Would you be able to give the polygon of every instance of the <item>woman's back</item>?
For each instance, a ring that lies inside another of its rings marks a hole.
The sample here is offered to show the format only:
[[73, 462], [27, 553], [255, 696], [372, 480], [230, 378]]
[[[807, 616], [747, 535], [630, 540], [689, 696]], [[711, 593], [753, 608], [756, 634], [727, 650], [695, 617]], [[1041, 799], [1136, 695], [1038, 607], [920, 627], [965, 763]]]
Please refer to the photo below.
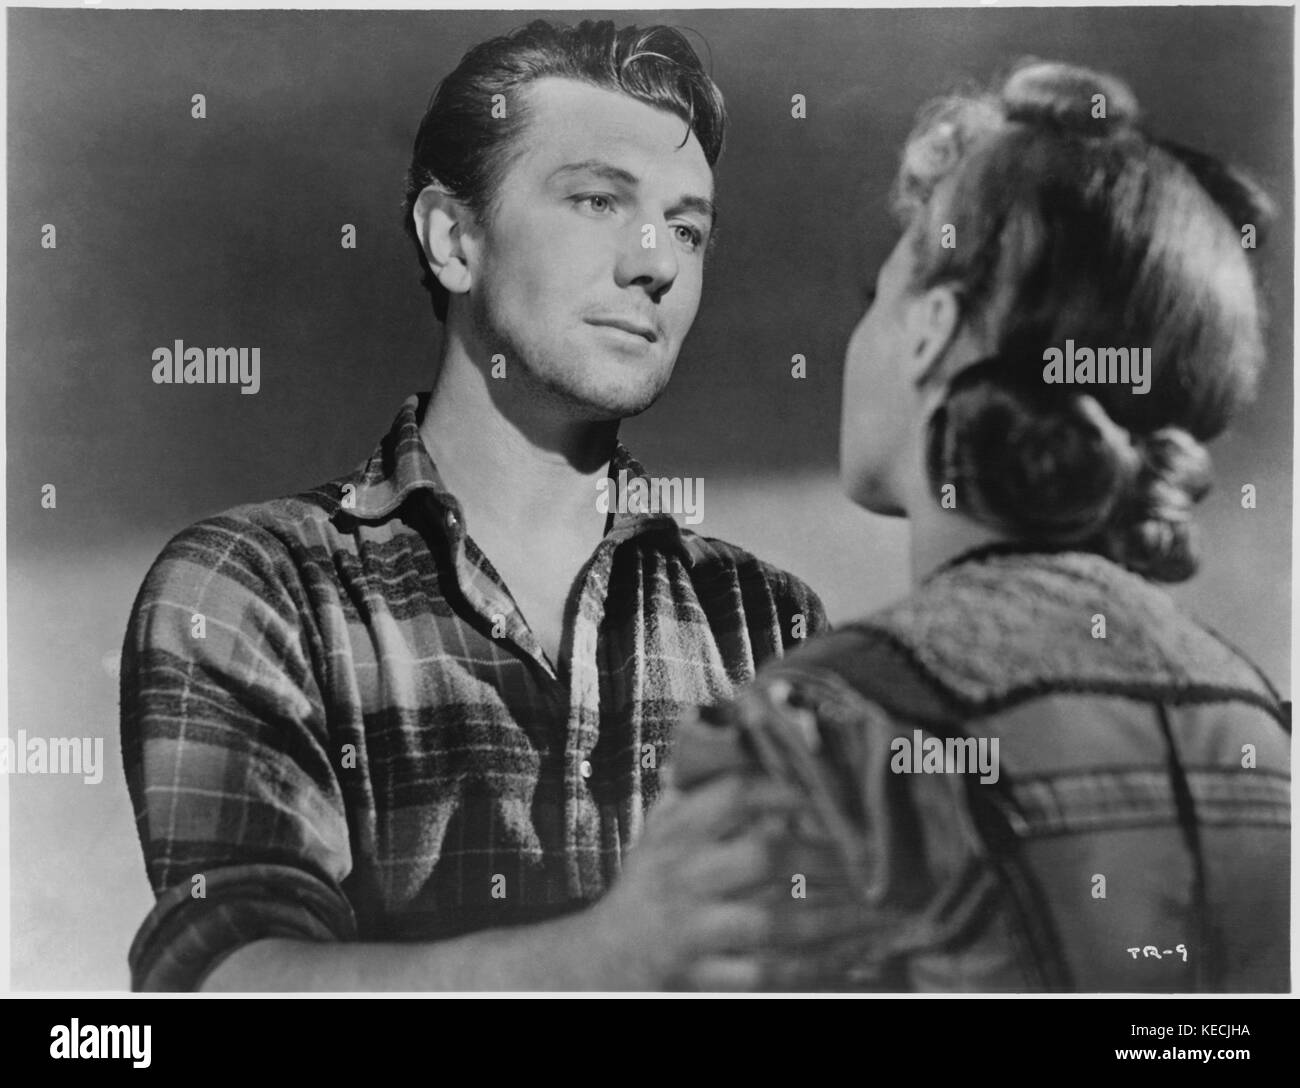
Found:
[[721, 733], [693, 725], [679, 738], [677, 779], [685, 784], [754, 757], [809, 790], [819, 829], [839, 846], [834, 854], [810, 845], [804, 854], [804, 895], [855, 898], [863, 913], [856, 946], [827, 949], [824, 985], [888, 990], [1273, 991], [1289, 989], [1289, 728], [1286, 705], [1251, 663], [1177, 610], [1164, 591], [1106, 559], [1086, 552], [1016, 552], [992, 547], [937, 570], [905, 601], [808, 646], [766, 672], [732, 709], [711, 714]]

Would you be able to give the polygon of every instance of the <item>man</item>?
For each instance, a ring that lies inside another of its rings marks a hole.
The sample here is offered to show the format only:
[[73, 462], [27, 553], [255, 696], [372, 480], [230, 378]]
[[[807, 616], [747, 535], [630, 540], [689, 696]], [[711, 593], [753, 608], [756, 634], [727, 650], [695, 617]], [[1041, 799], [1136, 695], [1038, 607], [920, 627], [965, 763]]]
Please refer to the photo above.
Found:
[[539, 23], [474, 48], [439, 89], [416, 138], [406, 215], [445, 334], [433, 393], [409, 400], [369, 462], [357, 472], [300, 496], [239, 508], [190, 528], [170, 542], [144, 582], [126, 638], [122, 688], [123, 757], [156, 904], [130, 950], [134, 986], [143, 989], [544, 989], [750, 986], [784, 947], [796, 954], [803, 920], [791, 920], [779, 842], [790, 794], [755, 780], [667, 798], [643, 828], [678, 717], [726, 698], [763, 662], [825, 626], [820, 602], [802, 583], [727, 544], [694, 536], [665, 514], [601, 510], [604, 481], [645, 477], [616, 439], [620, 420], [649, 408], [662, 391], [696, 312], [714, 216], [712, 169], [723, 143], [724, 103], [679, 33], [585, 23], [573, 31]]

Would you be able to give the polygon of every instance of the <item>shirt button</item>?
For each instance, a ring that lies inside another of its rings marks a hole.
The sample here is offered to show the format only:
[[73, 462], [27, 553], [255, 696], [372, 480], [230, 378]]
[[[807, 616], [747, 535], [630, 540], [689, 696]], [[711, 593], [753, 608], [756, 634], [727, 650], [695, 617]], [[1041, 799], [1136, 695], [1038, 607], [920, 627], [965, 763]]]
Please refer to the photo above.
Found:
[[589, 760], [583, 759], [579, 766], [579, 771], [583, 779], [589, 779], [592, 774], [592, 766]]

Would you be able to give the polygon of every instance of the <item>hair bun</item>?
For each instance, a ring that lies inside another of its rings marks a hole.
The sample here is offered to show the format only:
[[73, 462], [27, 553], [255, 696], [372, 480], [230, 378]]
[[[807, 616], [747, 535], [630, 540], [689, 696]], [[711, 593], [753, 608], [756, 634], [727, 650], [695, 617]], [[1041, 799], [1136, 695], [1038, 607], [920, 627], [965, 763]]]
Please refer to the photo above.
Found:
[[1114, 423], [1092, 397], [1075, 397], [1049, 408], [1042, 403], [1043, 391], [1017, 385], [1014, 374], [999, 373], [991, 366], [976, 366], [963, 371], [950, 385], [945, 401], [931, 417], [927, 464], [932, 480], [953, 483], [980, 520], [1012, 530], [1029, 539], [1054, 546], [1083, 545], [1103, 535], [1123, 497], [1131, 493], [1142, 459], [1123, 428]]
[[1197, 559], [1191, 514], [1193, 506], [1203, 498], [1211, 486], [1211, 464], [1208, 452], [1188, 431], [1178, 427], [1166, 427], [1136, 438], [1135, 445], [1142, 461], [1130, 493], [1111, 534], [1111, 551], [1115, 558], [1129, 568], [1159, 581], [1182, 581], [1196, 571]]
[[1138, 102], [1130, 88], [1118, 78], [1082, 67], [1055, 62], [1030, 61], [1017, 68], [1007, 80], [1001, 92], [1002, 102], [1007, 119], [1014, 122], [1050, 126], [1079, 135], [1105, 137], [1132, 130], [1136, 125], [1139, 113]]

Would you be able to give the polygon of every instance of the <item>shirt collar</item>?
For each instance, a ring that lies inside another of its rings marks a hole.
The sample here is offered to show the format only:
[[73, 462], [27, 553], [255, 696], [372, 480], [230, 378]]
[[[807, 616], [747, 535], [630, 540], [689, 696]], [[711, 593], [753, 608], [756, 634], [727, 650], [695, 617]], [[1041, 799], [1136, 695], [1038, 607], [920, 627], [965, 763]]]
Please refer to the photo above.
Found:
[[[392, 515], [416, 492], [426, 492], [444, 510], [460, 513], [459, 503], [447, 489], [420, 435], [420, 425], [430, 394], [426, 392], [409, 396], [401, 407], [391, 427], [369, 458], [344, 484], [355, 488], [349, 504], [346, 491], [337, 502], [337, 510], [359, 520], [382, 520]], [[691, 560], [680, 525], [668, 514], [614, 512], [605, 537], [615, 546], [642, 533], [655, 532], [662, 533], [666, 541], [690, 566]], [[627, 471], [627, 479], [648, 477], [642, 465], [616, 440], [608, 474], [615, 479], [621, 471]]]
[[[615, 547], [626, 540], [646, 532], [654, 531], [662, 534], [665, 540], [689, 568], [693, 565], [693, 557], [687, 547], [681, 526], [670, 514], [661, 514], [621, 511], [612, 510], [605, 539], [612, 541]], [[626, 479], [630, 481], [637, 478], [650, 480], [643, 466], [628, 451], [621, 442], [616, 440], [608, 474], [609, 478], [618, 481], [621, 473], [626, 472]]]

